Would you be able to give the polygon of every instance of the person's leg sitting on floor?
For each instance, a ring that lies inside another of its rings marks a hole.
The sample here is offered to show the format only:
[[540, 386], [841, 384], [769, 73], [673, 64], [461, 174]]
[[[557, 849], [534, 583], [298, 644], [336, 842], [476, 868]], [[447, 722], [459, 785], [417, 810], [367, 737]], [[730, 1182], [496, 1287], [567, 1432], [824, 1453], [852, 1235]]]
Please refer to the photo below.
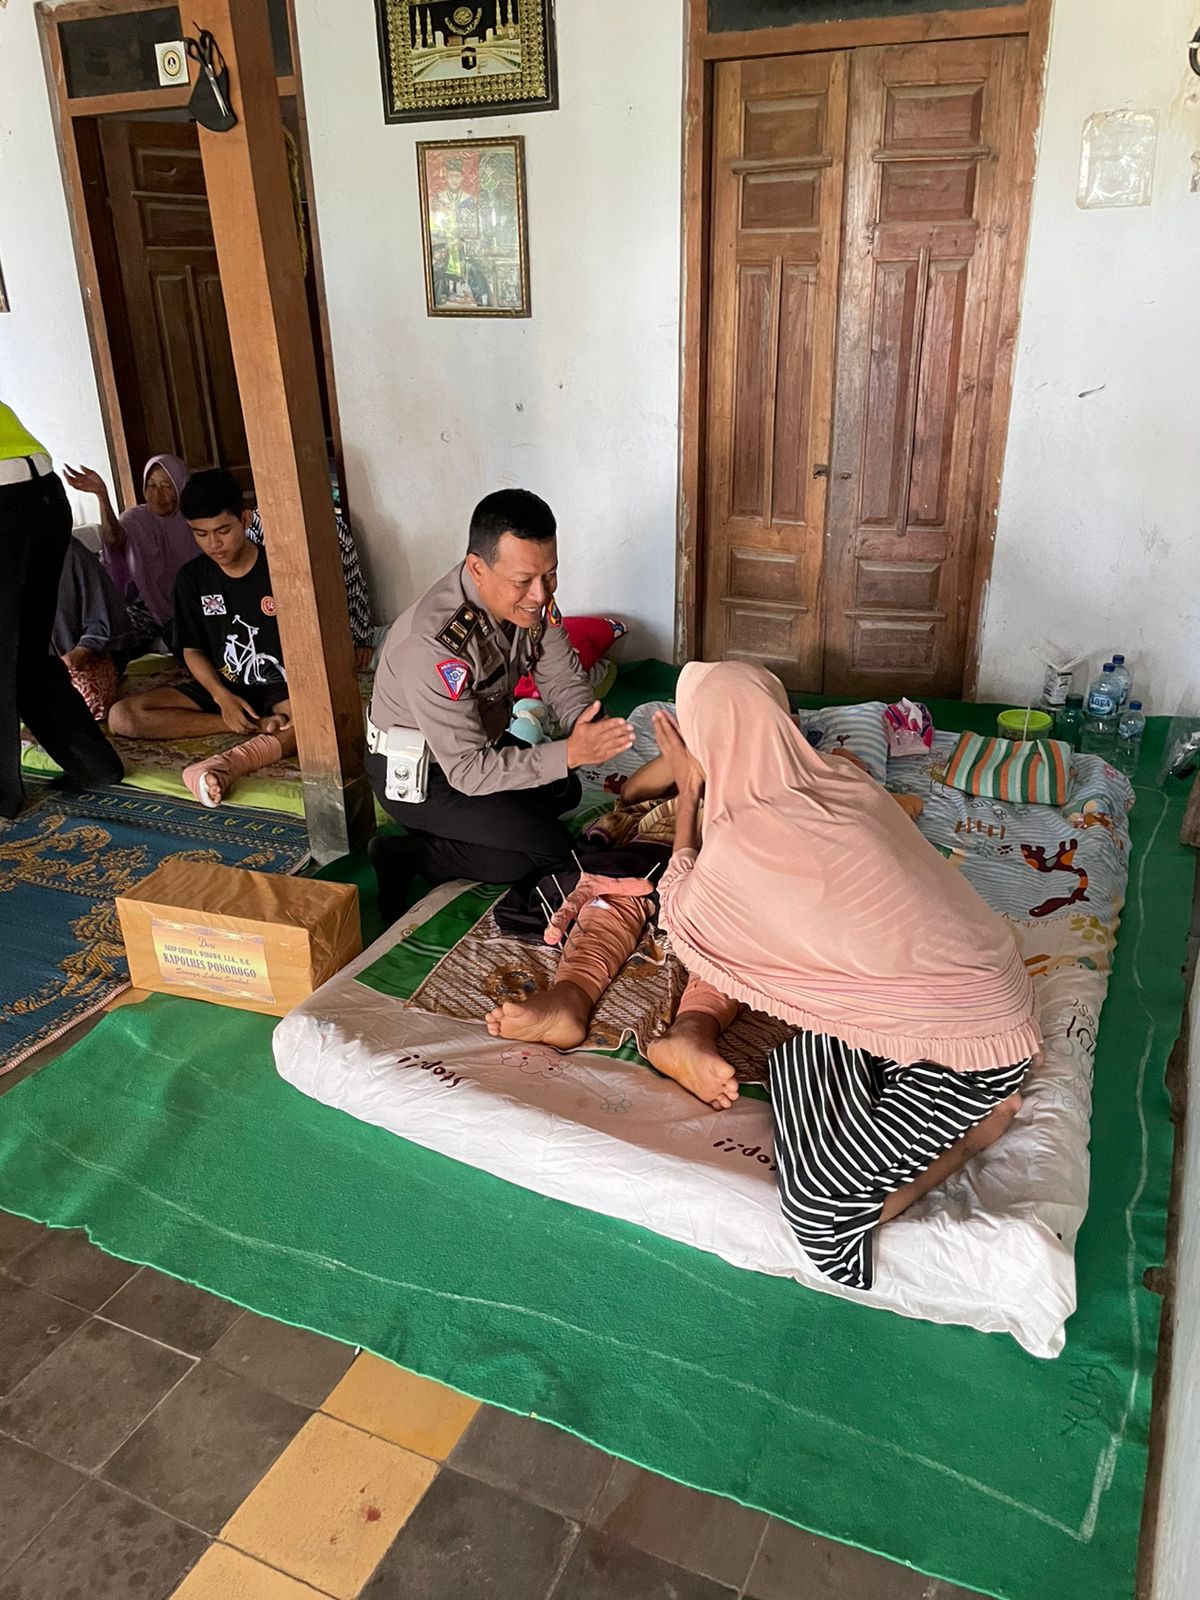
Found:
[[276, 702], [258, 722], [263, 732], [224, 751], [198, 759], [183, 770], [182, 779], [195, 797], [208, 808], [219, 805], [235, 781], [294, 755], [297, 748], [289, 701]]
[[720, 1053], [718, 1043], [720, 1036], [734, 1021], [741, 1007], [703, 980], [690, 975], [672, 1025], [647, 1047], [647, 1057], [656, 1070], [674, 1079], [693, 1094], [718, 1109], [728, 1108], [736, 1101], [738, 1090], [733, 1069]]
[[559, 1049], [574, 1049], [586, 1040], [593, 1011], [602, 996], [636, 948], [648, 919], [653, 885], [646, 879], [611, 879], [584, 872], [576, 888], [550, 920], [545, 937], [547, 944], [557, 944], [567, 935], [553, 985], [521, 1002], [504, 1002], [486, 1015], [486, 1025], [494, 1036], [549, 1044]]

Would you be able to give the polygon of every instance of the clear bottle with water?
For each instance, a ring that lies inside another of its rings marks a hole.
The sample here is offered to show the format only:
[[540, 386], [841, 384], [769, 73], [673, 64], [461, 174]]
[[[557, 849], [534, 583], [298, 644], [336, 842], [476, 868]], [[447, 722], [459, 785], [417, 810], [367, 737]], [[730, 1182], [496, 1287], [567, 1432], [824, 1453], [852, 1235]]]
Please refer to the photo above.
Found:
[[1072, 694], [1067, 696], [1065, 705], [1056, 715], [1054, 731], [1055, 738], [1068, 744], [1073, 751], [1079, 750], [1085, 718], [1084, 711], [1084, 700], [1082, 695]]
[[1106, 662], [1101, 672], [1093, 681], [1089, 689], [1085, 709], [1085, 719], [1080, 745], [1082, 751], [1103, 756], [1108, 760], [1113, 755], [1117, 732], [1121, 685], [1115, 674], [1114, 662]]
[[1129, 704], [1132, 687], [1132, 675], [1126, 664], [1126, 657], [1121, 654], [1113, 654], [1113, 674], [1120, 686], [1121, 696], [1118, 708], [1118, 715]]
[[1124, 773], [1132, 779], [1137, 770], [1146, 723], [1141, 700], [1131, 700], [1128, 706], [1120, 714], [1117, 731], [1114, 764]]

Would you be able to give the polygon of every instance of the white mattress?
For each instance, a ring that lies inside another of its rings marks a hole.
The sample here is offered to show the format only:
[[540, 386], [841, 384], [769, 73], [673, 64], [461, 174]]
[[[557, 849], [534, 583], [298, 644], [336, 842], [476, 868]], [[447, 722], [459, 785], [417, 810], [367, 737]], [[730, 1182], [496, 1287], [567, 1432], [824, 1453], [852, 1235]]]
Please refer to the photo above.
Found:
[[[906, 763], [898, 786], [926, 794], [924, 829], [1014, 923], [1034, 974], [1047, 1050], [1012, 1128], [996, 1145], [877, 1234], [875, 1286], [869, 1293], [842, 1289], [813, 1269], [778, 1209], [769, 1105], [744, 1095], [731, 1110], [715, 1112], [641, 1066], [579, 1051], [568, 1055], [490, 1038], [483, 1025], [425, 1013], [356, 979], [468, 886], [444, 885], [277, 1026], [273, 1046], [279, 1074], [303, 1093], [407, 1139], [552, 1198], [617, 1218], [716, 1255], [740, 1268], [793, 1278], [808, 1288], [927, 1320], [1010, 1334], [1037, 1357], [1058, 1355], [1075, 1302], [1074, 1241], [1087, 1207], [1091, 1070], [1097, 1024], [1126, 876], [1128, 785], [1084, 757], [1073, 808], [1007, 807], [966, 797], [930, 783], [930, 762]], [[1062, 839], [1076, 838], [1075, 863], [1086, 863], [1091, 886], [1086, 900], [1047, 913], [1044, 898], [1074, 888], [1078, 874], [1031, 872], [1014, 839], [1054, 850]], [[1112, 824], [1096, 825], [1098, 807]]]

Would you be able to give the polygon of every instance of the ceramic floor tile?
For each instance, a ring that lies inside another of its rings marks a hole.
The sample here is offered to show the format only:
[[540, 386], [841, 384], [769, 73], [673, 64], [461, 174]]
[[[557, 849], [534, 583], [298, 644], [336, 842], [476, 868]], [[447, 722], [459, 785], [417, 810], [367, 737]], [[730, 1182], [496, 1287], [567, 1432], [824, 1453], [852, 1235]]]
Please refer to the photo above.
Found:
[[66, 1463], [94, 1470], [112, 1454], [190, 1368], [190, 1359], [127, 1331], [93, 1319], [64, 1341], [0, 1404], [0, 1429]]
[[596, 1529], [585, 1529], [560, 1581], [552, 1592], [552, 1600], [736, 1600], [736, 1590], [667, 1563], [625, 1544]]
[[95, 1311], [138, 1271], [136, 1266], [105, 1254], [92, 1244], [81, 1230], [46, 1230], [6, 1268], [10, 1277], [90, 1311]]
[[747, 1578], [769, 1521], [764, 1513], [752, 1511], [729, 1500], [705, 1494], [618, 1460], [591, 1516], [592, 1522], [614, 1537], [669, 1562], [740, 1589]]
[[613, 1459], [568, 1433], [532, 1419], [489, 1407], [482, 1409], [450, 1457], [450, 1463], [460, 1472], [514, 1492], [560, 1514], [581, 1521], [586, 1519], [611, 1471]]
[[353, 1348], [316, 1334], [245, 1311], [212, 1348], [211, 1359], [231, 1372], [296, 1403], [316, 1410], [343, 1376], [356, 1356]]
[[318, 1591], [243, 1554], [224, 1545], [212, 1544], [175, 1592], [170, 1600], [324, 1600]]
[[8, 1212], [0, 1211], [0, 1270], [4, 1270], [9, 1262], [23, 1251], [46, 1231], [42, 1225]]
[[309, 1422], [228, 1522], [221, 1539], [341, 1600], [350, 1600], [357, 1595], [432, 1482], [438, 1469], [425, 1459], [318, 1413]]
[[578, 1533], [578, 1525], [501, 1490], [446, 1469], [442, 1472], [398, 1536], [362, 1594], [363, 1600], [493, 1600], [503, 1595], [524, 1600], [543, 1600], [563, 1567]]
[[78, 1491], [86, 1480], [82, 1474], [16, 1441], [0, 1436], [0, 1575], [4, 1572], [49, 1522]]
[[771, 1520], [745, 1591], [756, 1600], [936, 1600], [952, 1600], [949, 1593], [939, 1597], [935, 1580], [860, 1549], [825, 1539], [783, 1522]]
[[103, 1472], [105, 1479], [180, 1520], [213, 1533], [217, 1533], [301, 1428], [311, 1414], [304, 1408], [247, 1383], [206, 1362], [201, 1362], [183, 1379], [109, 1461]]
[[8, 1394], [86, 1320], [86, 1313], [76, 1307], [0, 1276], [0, 1396]]
[[195, 1356], [205, 1355], [217, 1341], [243, 1314], [242, 1308], [189, 1284], [149, 1268], [143, 1268], [118, 1291], [103, 1307], [104, 1318]]
[[423, 1378], [368, 1353], [362, 1353], [320, 1408], [326, 1413], [439, 1462], [445, 1459], [477, 1412], [480, 1404], [453, 1390]]
[[87, 1480], [78, 1493], [0, 1579], [0, 1600], [133, 1600], [154, 1600], [169, 1594], [205, 1549], [204, 1536], [94, 1480]]

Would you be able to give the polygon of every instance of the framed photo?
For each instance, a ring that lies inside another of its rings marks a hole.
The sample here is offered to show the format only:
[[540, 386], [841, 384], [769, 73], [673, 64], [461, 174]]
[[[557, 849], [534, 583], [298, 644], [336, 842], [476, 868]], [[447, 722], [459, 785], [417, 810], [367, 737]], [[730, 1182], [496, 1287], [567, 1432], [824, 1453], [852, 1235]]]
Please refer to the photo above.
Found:
[[0, 267], [0, 313], [8, 312], [10, 307], [5, 286], [2, 267]]
[[524, 154], [524, 138], [518, 136], [494, 139], [417, 142], [428, 315], [435, 316], [478, 316], [529, 317], [530, 306]]
[[401, 0], [376, 0], [386, 122], [401, 122], [453, 117], [461, 118], [558, 108], [554, 7], [555, 0]]

